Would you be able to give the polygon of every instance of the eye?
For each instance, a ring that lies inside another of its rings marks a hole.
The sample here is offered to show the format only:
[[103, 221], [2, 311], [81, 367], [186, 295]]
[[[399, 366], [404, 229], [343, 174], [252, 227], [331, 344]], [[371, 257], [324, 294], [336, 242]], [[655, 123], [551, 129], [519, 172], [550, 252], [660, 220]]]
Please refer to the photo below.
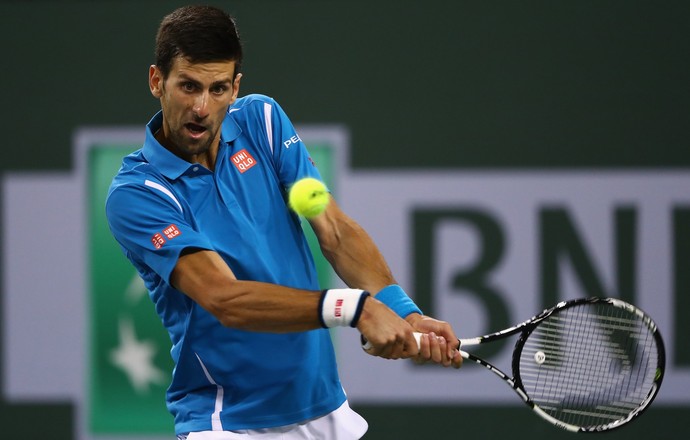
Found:
[[181, 85], [182, 90], [183, 90], [186, 92], [192, 92], [196, 90], [196, 87], [194, 83], [190, 82], [183, 82]]
[[226, 86], [222, 85], [216, 85], [218, 86], [213, 86], [211, 89], [211, 93], [218, 95], [221, 95], [225, 93], [228, 89]]

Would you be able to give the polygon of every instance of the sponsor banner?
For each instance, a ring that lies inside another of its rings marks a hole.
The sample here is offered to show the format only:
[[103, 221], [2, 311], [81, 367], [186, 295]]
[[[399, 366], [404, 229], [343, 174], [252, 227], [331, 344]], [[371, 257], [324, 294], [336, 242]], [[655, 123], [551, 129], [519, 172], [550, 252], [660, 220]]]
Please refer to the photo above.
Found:
[[[345, 180], [340, 200], [348, 213], [360, 221], [381, 248], [396, 277], [426, 313], [453, 323], [460, 337], [468, 338], [500, 330], [526, 319], [561, 300], [585, 296], [616, 296], [638, 305], [654, 317], [666, 339], [667, 373], [657, 402], [690, 404], [690, 359], [681, 338], [690, 332], [688, 322], [682, 318], [690, 289], [686, 266], [690, 252], [690, 173], [661, 171], [606, 171], [558, 172], [534, 171], [352, 172]], [[344, 386], [353, 402], [509, 403], [517, 401], [500, 380], [470, 364], [459, 372], [401, 362], [385, 362], [363, 355], [355, 334], [340, 333], [340, 365]], [[489, 356], [501, 368], [509, 371], [513, 341], [485, 346], [479, 354]]]
[[[523, 320], [559, 300], [579, 296], [617, 296], [640, 305], [657, 321], [665, 337], [668, 366], [665, 380], [655, 405], [689, 405], [690, 352], [681, 338], [690, 333], [690, 322], [681, 316], [690, 305], [690, 272], [685, 269], [690, 253], [690, 172], [681, 170], [614, 171], [466, 170], [422, 171], [396, 170], [351, 171], [348, 164], [348, 135], [341, 126], [324, 127], [297, 127], [343, 209], [366, 229], [380, 247], [397, 279], [425, 312], [455, 324], [459, 336], [469, 337], [497, 330]], [[108, 231], [103, 212], [103, 199], [122, 156], [140, 145], [144, 130], [136, 129], [84, 129], [75, 136], [76, 169], [68, 173], [8, 173], [2, 177], [3, 240], [8, 258], [3, 258], [6, 353], [4, 373], [5, 395], [14, 402], [30, 399], [75, 401], [79, 439], [106, 437], [111, 439], [158, 435], [166, 439], [172, 431], [172, 420], [164, 406], [164, 393], [170, 378], [169, 341], [141, 284]], [[371, 358], [360, 349], [357, 330], [341, 328], [334, 333], [343, 384], [353, 404], [521, 404], [500, 381], [473, 364], [458, 371]], [[500, 367], [509, 369], [512, 341], [482, 350]], [[321, 287], [343, 287], [319, 255]], [[161, 239], [175, 239], [175, 228], [160, 230]], [[55, 319], [55, 312], [69, 313], [70, 319]], [[243, 167], [251, 166], [250, 157], [238, 158]]]

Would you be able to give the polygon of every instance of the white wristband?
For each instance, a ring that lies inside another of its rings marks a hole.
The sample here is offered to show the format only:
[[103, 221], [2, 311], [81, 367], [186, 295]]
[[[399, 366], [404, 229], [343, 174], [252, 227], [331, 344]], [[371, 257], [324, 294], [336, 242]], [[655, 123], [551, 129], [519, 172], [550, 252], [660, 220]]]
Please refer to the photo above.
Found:
[[369, 293], [365, 291], [357, 289], [330, 289], [322, 291], [319, 307], [319, 314], [321, 325], [326, 328], [341, 326], [348, 326], [355, 327], [359, 319], [365, 301]]

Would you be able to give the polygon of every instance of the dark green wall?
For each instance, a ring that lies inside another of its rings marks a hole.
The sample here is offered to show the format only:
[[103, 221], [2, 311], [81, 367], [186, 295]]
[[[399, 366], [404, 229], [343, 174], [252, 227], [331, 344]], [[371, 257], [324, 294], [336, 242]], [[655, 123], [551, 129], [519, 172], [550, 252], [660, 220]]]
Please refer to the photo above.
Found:
[[[246, 55], [242, 93], [261, 92], [275, 97], [297, 123], [344, 123], [352, 132], [353, 166], [377, 168], [404, 167], [499, 168], [560, 167], [690, 167], [686, 131], [690, 124], [690, 1], [579, 0], [539, 1], [418, 1], [402, 0], [369, 1], [250, 0], [207, 2], [220, 5], [236, 15], [245, 41]], [[0, 170], [67, 170], [72, 167], [71, 136], [77, 126], [143, 125], [158, 106], [147, 90], [147, 69], [152, 60], [152, 41], [160, 17], [185, 1], [0, 1], [2, 159]], [[552, 438], [555, 431], [532, 416], [526, 408], [360, 408], [373, 425], [368, 438], [413, 438], [434, 432], [433, 437], [472, 435], [495, 438], [514, 431], [535, 438]], [[73, 408], [68, 404], [41, 403], [38, 407], [29, 402], [19, 406], [0, 403], [0, 424], [6, 437], [71, 439], [74, 429]], [[690, 413], [688, 408], [654, 408], [632, 427], [610, 438], [671, 438]]]
[[[297, 123], [343, 122], [353, 131], [353, 164], [358, 167], [535, 167], [548, 166], [626, 167], [689, 166], [685, 130], [690, 124], [690, 25], [690, 3], [686, 1], [579, 0], [541, 1], [400, 1], [250, 0], [215, 2], [237, 15], [247, 47], [242, 93], [259, 92], [275, 96]], [[3, 100], [1, 119], [4, 125], [2, 169], [70, 168], [70, 135], [77, 125], [142, 124], [157, 107], [148, 93], [146, 80], [155, 30], [162, 15], [184, 1], [4, 1], [0, 3]]]

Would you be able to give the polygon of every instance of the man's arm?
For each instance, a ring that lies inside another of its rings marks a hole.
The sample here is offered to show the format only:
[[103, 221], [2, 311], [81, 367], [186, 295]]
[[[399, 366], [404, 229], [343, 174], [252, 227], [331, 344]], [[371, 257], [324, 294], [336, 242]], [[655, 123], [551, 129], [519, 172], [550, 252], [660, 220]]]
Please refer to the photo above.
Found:
[[320, 327], [316, 310], [320, 295], [319, 291], [304, 291], [266, 283], [238, 280], [222, 258], [216, 252], [207, 250], [190, 250], [180, 257], [171, 275], [171, 282], [174, 287], [188, 295], [203, 308], [215, 316], [224, 326], [247, 330], [273, 332], [285, 332], [311, 330]]
[[[352, 219], [344, 213], [332, 197], [331, 201], [323, 214], [311, 219], [310, 223], [319, 241], [322, 252], [340, 278], [350, 287], [364, 289], [375, 295], [385, 287], [396, 283], [389, 267], [380, 251], [366, 231]], [[456, 349], [458, 339], [452, 328], [448, 323], [415, 313], [411, 313], [404, 318], [414, 330], [430, 335], [422, 337], [418, 360], [423, 361], [429, 360], [449, 366], [459, 367], [463, 361]]]
[[367, 232], [357, 223], [343, 212], [332, 197], [324, 213], [311, 219], [310, 223], [318, 239], [322, 252], [340, 278], [350, 287], [363, 289], [375, 294], [385, 287], [396, 282], [383, 256]]
[[[191, 249], [180, 257], [171, 275], [171, 283], [177, 289], [183, 292], [212, 314], [225, 326], [246, 330], [278, 333], [310, 330], [320, 328], [319, 307], [321, 292], [296, 289], [260, 282], [238, 280], [222, 258], [215, 251]], [[377, 346], [372, 354], [391, 359], [408, 358], [417, 355], [417, 347], [410, 325], [399, 317], [382, 303], [372, 298], [366, 298], [357, 326], [358, 330]]]

